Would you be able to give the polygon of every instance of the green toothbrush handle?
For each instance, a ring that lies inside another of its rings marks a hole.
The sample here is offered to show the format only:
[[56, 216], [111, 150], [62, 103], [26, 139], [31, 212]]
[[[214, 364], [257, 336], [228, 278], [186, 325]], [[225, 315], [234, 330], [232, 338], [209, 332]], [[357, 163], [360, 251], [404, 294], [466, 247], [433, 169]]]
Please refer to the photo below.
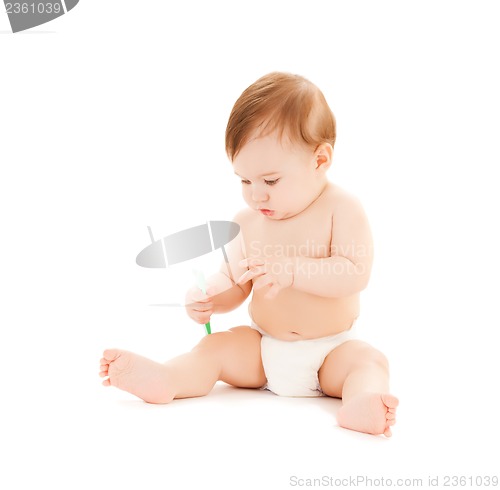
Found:
[[[199, 289], [205, 294], [206, 294], [206, 285], [205, 278], [202, 272], [198, 270], [193, 270]], [[211, 334], [211, 328], [210, 321], [205, 324], [205, 327], [207, 334]]]

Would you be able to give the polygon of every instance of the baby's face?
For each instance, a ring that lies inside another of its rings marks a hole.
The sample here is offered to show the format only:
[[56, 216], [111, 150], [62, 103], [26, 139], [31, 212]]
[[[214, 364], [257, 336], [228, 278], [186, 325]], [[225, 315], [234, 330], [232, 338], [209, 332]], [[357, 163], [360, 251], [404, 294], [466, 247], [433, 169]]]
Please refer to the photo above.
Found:
[[289, 218], [298, 214], [308, 207], [320, 194], [326, 182], [325, 166], [318, 167], [315, 153], [298, 145], [282, 145], [275, 135], [271, 135], [252, 140], [245, 145], [233, 160], [233, 167], [235, 174], [241, 178], [243, 196], [249, 207], [260, 212], [270, 219], [277, 220]]

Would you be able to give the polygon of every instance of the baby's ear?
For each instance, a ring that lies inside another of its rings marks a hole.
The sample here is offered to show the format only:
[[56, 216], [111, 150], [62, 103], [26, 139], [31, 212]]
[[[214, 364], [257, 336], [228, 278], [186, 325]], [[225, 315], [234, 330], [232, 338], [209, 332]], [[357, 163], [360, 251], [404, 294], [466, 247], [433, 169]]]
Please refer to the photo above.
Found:
[[322, 170], [327, 170], [330, 166], [332, 162], [333, 150], [331, 144], [327, 143], [323, 143], [316, 149], [315, 154], [315, 158], [316, 168], [322, 168]]

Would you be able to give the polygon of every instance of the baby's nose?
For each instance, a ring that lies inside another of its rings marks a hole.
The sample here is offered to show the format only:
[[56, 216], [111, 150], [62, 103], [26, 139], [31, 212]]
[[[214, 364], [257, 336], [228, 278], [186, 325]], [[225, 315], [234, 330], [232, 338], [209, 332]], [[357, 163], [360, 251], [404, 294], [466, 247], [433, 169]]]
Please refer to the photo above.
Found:
[[267, 201], [269, 197], [267, 192], [266, 192], [263, 190], [257, 189], [253, 189], [252, 194], [252, 199], [256, 202], [258, 202]]

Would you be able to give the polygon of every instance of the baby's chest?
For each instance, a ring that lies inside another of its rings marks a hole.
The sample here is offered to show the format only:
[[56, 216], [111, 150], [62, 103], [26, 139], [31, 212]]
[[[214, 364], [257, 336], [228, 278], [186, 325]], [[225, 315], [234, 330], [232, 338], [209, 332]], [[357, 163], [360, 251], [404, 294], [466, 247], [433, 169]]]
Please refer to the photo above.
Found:
[[332, 228], [331, 221], [325, 220], [317, 224], [312, 223], [290, 222], [270, 223], [265, 226], [254, 227], [245, 241], [247, 256], [285, 256], [326, 257], [330, 256], [332, 236]]

